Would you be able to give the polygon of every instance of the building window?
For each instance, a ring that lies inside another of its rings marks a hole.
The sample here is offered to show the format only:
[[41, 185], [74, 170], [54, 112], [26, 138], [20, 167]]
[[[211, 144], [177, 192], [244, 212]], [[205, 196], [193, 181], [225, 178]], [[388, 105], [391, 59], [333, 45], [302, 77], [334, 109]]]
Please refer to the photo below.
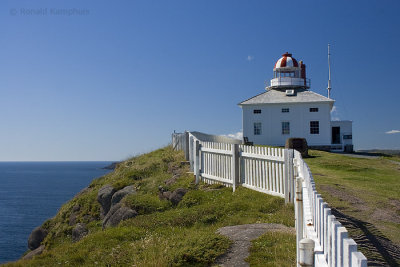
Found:
[[255, 114], [261, 114], [261, 110], [259, 109], [254, 109], [253, 112]]
[[288, 113], [289, 112], [289, 108], [282, 108], [281, 112], [284, 113]]
[[261, 135], [262, 131], [261, 130], [261, 123], [259, 122], [255, 123], [254, 124], [254, 135]]
[[310, 121], [310, 134], [319, 134], [319, 121]]
[[343, 135], [343, 139], [352, 139], [352, 135]]
[[310, 108], [309, 111], [312, 112], [317, 112], [320, 110], [318, 108], [312, 107], [314, 108]]
[[288, 134], [290, 134], [290, 123], [288, 122], [282, 122], [282, 133], [283, 135]]

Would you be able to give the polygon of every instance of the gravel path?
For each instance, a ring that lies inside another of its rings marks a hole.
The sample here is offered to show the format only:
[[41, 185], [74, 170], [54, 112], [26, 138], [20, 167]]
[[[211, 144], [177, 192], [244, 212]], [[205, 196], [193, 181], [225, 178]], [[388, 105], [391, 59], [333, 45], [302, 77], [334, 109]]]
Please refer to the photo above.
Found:
[[295, 234], [295, 228], [285, 226], [281, 224], [273, 224], [263, 223], [261, 224], [251, 224], [231, 226], [224, 227], [217, 230], [217, 233], [226, 236], [233, 241], [233, 245], [230, 248], [227, 253], [221, 256], [216, 260], [215, 264], [222, 266], [246, 267], [250, 265], [244, 260], [249, 256], [249, 249], [251, 245], [251, 241], [257, 238], [261, 235], [268, 231], [275, 231], [286, 232]]

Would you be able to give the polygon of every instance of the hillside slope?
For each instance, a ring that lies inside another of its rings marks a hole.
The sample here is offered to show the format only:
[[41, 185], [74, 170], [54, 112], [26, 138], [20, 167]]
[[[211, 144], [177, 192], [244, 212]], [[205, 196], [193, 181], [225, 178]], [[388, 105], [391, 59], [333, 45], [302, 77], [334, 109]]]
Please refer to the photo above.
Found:
[[[188, 166], [184, 163], [183, 153], [174, 151], [169, 146], [156, 151], [121, 162], [114, 171], [94, 181], [61, 208], [55, 217], [48, 220], [42, 226], [43, 231], [48, 233], [42, 243], [44, 249], [43, 253], [28, 260], [18, 260], [5, 266], [91, 266], [95, 265], [106, 266], [155, 266], [210, 265], [229, 248], [231, 241], [225, 237], [216, 233], [217, 229], [224, 226], [252, 223], [277, 223], [294, 227], [294, 214], [292, 205], [284, 205], [283, 199], [242, 188], [233, 193], [231, 188], [222, 187], [218, 185], [193, 184], [193, 174], [188, 174]], [[295, 265], [295, 239], [274, 235], [266, 235], [256, 241], [256, 247], [252, 248], [252, 262], [269, 262], [273, 265]], [[107, 208], [99, 203], [98, 199], [104, 196], [104, 192], [111, 189], [115, 192], [112, 199], [119, 197], [105, 216]], [[111, 221], [108, 214], [118, 206], [119, 210], [128, 211], [129, 216], [118, 224]], [[259, 251], [266, 247], [270, 247], [272, 256]], [[88, 230], [78, 232], [82, 235], [75, 235], [77, 228]], [[274, 242], [285, 250], [274, 249]], [[182, 198], [174, 198], [179, 192]], [[130, 191], [125, 196], [121, 193]]]
[[357, 243], [362, 253], [367, 257], [369, 266], [400, 266], [400, 164], [399, 157], [386, 155], [382, 155], [378, 158], [356, 158], [338, 154], [319, 151], [310, 151], [311, 158], [305, 159], [310, 168], [316, 183], [317, 190], [333, 210], [334, 214], [348, 230], [350, 235]]

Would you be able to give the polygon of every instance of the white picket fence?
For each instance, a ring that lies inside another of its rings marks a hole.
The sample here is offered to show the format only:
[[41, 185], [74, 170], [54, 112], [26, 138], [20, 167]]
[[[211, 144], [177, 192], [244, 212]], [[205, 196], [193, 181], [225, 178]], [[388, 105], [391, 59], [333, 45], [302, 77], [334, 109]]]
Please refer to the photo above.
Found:
[[[304, 161], [298, 151], [294, 151], [294, 165], [298, 175], [296, 178], [296, 200], [295, 204], [297, 239], [298, 243], [305, 239], [312, 240], [315, 245], [314, 250], [314, 255], [315, 266], [367, 266], [367, 259], [361, 252], [357, 251], [357, 245], [355, 241], [348, 237], [348, 233], [345, 227], [337, 220], [335, 216], [331, 214], [331, 210], [328, 205], [316, 191], [315, 184], [312, 174], [308, 166]], [[298, 261], [300, 261], [299, 254], [300, 253], [298, 249]]]
[[225, 137], [209, 135], [197, 132], [187, 132], [183, 133], [173, 133], [172, 138], [172, 145], [177, 150], [184, 150], [186, 159], [190, 162], [191, 169], [196, 177], [196, 183], [202, 181], [210, 184], [217, 183], [233, 187], [233, 191], [239, 185], [264, 193], [285, 198], [285, 203], [295, 203], [297, 250], [297, 266], [321, 266], [344, 267], [367, 266], [367, 260], [363, 254], [357, 251], [357, 245], [353, 239], [348, 238], [347, 230], [337, 220], [315, 189], [315, 184], [308, 166], [303, 160], [299, 152], [281, 148], [259, 147], [240, 145], [241, 141]]

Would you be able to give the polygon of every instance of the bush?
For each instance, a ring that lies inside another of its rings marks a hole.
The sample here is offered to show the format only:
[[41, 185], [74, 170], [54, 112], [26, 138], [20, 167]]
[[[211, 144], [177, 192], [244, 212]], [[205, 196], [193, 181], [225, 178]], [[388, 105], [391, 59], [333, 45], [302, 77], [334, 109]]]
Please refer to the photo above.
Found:
[[287, 141], [286, 139], [285, 148], [292, 149], [294, 149], [300, 152], [303, 158], [306, 157], [308, 157], [308, 147], [307, 142], [305, 138], [288, 138]]
[[190, 207], [202, 204], [204, 201], [206, 197], [206, 193], [203, 191], [197, 190], [194, 190], [187, 192], [180, 203], [179, 202], [179, 207]]
[[157, 196], [149, 194], [135, 194], [131, 195], [128, 195], [124, 200], [125, 205], [138, 212], [139, 215], [148, 214], [155, 212], [165, 211], [166, 210], [170, 208], [171, 206], [170, 202], [160, 200]]

